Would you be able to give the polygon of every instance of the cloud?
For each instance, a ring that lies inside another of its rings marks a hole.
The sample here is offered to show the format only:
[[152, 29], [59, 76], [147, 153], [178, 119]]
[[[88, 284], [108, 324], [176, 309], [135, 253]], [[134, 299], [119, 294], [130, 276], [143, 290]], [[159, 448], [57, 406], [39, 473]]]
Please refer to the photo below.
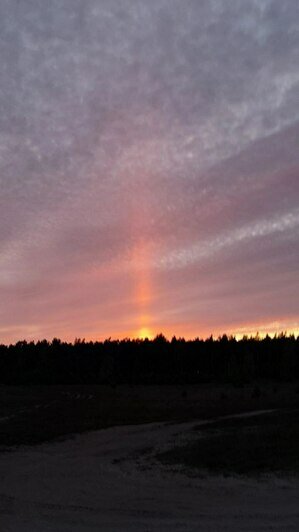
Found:
[[[249, 2], [214, 0], [170, 0], [63, 0], [46, 3], [40, 0], [11, 1], [0, 4], [1, 59], [0, 126], [0, 262], [1, 318], [7, 339], [17, 334], [56, 335], [55, 328], [65, 325], [65, 334], [76, 336], [78, 329], [97, 330], [133, 331], [139, 310], [134, 286], [146, 277], [153, 291], [147, 310], [155, 322], [181, 328], [205, 315], [208, 322], [218, 327], [225, 318], [227, 306], [233, 319], [276, 319], [272, 310], [282, 301], [285, 316], [296, 259], [298, 177], [298, 33], [296, 29], [299, 7], [297, 0], [253, 0]], [[243, 282], [249, 286], [252, 298], [244, 301], [236, 270], [237, 262], [243, 266]], [[268, 286], [270, 270], [273, 289], [267, 288], [266, 307], [260, 312], [258, 300], [262, 283]], [[204, 290], [207, 311], [190, 301]], [[298, 307], [290, 303], [291, 315], [292, 323], [298, 319]], [[208, 263], [212, 275], [203, 272]], [[107, 322], [106, 307], [112, 309]]]

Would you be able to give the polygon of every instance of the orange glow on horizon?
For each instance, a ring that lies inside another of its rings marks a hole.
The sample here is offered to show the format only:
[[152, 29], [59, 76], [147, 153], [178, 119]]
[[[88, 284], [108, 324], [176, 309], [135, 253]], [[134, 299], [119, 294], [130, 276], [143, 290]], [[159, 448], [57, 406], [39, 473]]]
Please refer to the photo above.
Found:
[[[299, 327], [286, 327], [282, 325], [275, 328], [265, 325], [242, 327], [233, 329], [224, 327], [222, 328], [218, 327], [214, 329], [205, 329], [191, 328], [180, 324], [174, 327], [158, 327], [152, 322], [151, 326], [145, 325], [129, 330], [119, 330], [118, 332], [108, 331], [99, 334], [98, 327], [96, 326], [86, 334], [83, 330], [77, 337], [85, 338], [86, 341], [103, 341], [109, 337], [113, 340], [121, 340], [127, 338], [154, 339], [156, 335], [162, 333], [169, 341], [174, 336], [188, 340], [194, 340], [196, 337], [204, 340], [211, 336], [215, 339], [224, 334], [235, 336], [237, 340], [241, 340], [244, 336], [255, 337], [258, 332], [260, 338], [264, 338], [267, 334], [271, 337], [285, 332], [287, 336], [293, 335], [299, 338]], [[21, 338], [30, 341], [37, 341], [45, 338], [50, 341], [55, 337], [60, 338], [62, 341], [73, 342], [76, 336], [69, 328], [59, 328], [55, 329], [55, 333], [49, 332], [41, 335], [40, 330], [28, 329], [25, 324], [23, 327], [14, 329], [12, 339], [12, 330], [2, 331], [1, 342], [5, 344], [15, 343]], [[140, 323], [148, 323], [152, 320], [147, 316], [140, 316]]]
[[140, 329], [137, 336], [139, 339], [143, 339], [143, 340], [147, 338], [148, 339], [153, 339], [154, 337], [154, 336], [150, 329], [145, 327], [144, 327]]

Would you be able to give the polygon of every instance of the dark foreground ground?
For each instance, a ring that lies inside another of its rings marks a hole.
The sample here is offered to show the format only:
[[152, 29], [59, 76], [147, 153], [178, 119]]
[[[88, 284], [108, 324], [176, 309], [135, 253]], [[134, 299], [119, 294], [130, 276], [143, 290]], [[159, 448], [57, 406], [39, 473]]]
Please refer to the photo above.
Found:
[[[299, 478], [295, 476], [293, 470], [276, 471], [261, 475], [252, 475], [250, 469], [245, 474], [237, 475], [226, 466], [236, 464], [235, 458], [227, 452], [220, 455], [221, 462], [225, 456], [230, 458], [230, 462], [226, 462], [224, 472], [219, 471], [219, 461], [216, 473], [202, 457], [188, 462], [186, 451], [203, 440], [207, 440], [207, 446], [200, 451], [208, 450], [207, 457], [212, 457], [209, 448], [210, 430], [218, 431], [218, 448], [213, 445], [211, 449], [213, 455], [219, 451], [222, 434], [237, 423], [239, 431], [246, 426], [245, 417], [219, 419], [207, 429], [207, 421], [176, 423], [151, 423], [136, 425], [125, 425], [82, 434], [63, 441], [30, 446], [20, 446], [0, 455], [0, 530], [4, 532], [83, 532], [101, 530], [108, 532], [199, 532], [232, 532], [299, 531]], [[259, 411], [251, 414], [251, 428], [266, 425], [272, 414]], [[244, 441], [237, 439], [234, 448], [239, 457], [245, 451]], [[168, 453], [173, 453], [167, 463], [160, 459]], [[275, 419], [280, 423], [282, 416]]]
[[4, 532], [84, 532], [98, 530], [109, 532], [163, 532], [174, 531], [186, 532], [299, 531], [299, 459], [299, 397], [297, 385], [260, 384], [241, 388], [210, 386], [179, 387], [175, 386], [135, 387], [68, 386], [50, 387], [1, 387], [0, 392], [0, 529]]
[[192, 440], [182, 445], [175, 445], [170, 449], [159, 453], [155, 456], [164, 464], [169, 466], [181, 464], [187, 472], [194, 474], [210, 474], [239, 475], [250, 476], [256, 478], [271, 474], [279, 476], [299, 476], [299, 408], [289, 410], [285, 409], [270, 411], [260, 411], [247, 416], [222, 418], [215, 421], [210, 421], [193, 428], [194, 434]]
[[[205, 419], [263, 409], [296, 409], [299, 405], [299, 385], [293, 384], [258, 383], [254, 385], [237, 388], [232, 386], [207, 385], [193, 386], [119, 386], [115, 387], [105, 386], [0, 386], [0, 449], [10, 446], [39, 443], [66, 438], [73, 434], [120, 425], [137, 424], [153, 422], [181, 422]], [[227, 440], [238, 426], [227, 426]], [[290, 426], [297, 426], [298, 419], [294, 413], [290, 419]], [[259, 432], [263, 429], [262, 423]]]

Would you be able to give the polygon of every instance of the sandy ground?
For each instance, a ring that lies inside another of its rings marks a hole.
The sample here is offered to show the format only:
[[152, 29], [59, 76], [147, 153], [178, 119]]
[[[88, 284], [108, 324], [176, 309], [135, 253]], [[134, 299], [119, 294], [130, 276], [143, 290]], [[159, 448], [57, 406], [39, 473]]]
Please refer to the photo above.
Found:
[[294, 479], [280, 479], [273, 477], [258, 481], [239, 478], [213, 477], [209, 478], [190, 476], [181, 470], [172, 471], [155, 462], [153, 448], [157, 451], [192, 437], [192, 426], [198, 426], [199, 421], [195, 423], [175, 424], [153, 424], [117, 427], [77, 436], [71, 440], [18, 449], [0, 455], [0, 532], [47, 532], [124, 531], [232, 531], [299, 530], [299, 481]]

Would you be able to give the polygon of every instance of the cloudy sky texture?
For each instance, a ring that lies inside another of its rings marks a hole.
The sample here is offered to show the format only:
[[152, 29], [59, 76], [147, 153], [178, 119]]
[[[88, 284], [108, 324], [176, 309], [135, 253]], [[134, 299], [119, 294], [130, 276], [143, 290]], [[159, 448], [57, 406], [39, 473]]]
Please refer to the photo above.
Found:
[[160, 332], [190, 337], [224, 333], [299, 331], [299, 65], [299, 0], [20, 0], [0, 0], [0, 342], [58, 336], [64, 339], [117, 337]]

